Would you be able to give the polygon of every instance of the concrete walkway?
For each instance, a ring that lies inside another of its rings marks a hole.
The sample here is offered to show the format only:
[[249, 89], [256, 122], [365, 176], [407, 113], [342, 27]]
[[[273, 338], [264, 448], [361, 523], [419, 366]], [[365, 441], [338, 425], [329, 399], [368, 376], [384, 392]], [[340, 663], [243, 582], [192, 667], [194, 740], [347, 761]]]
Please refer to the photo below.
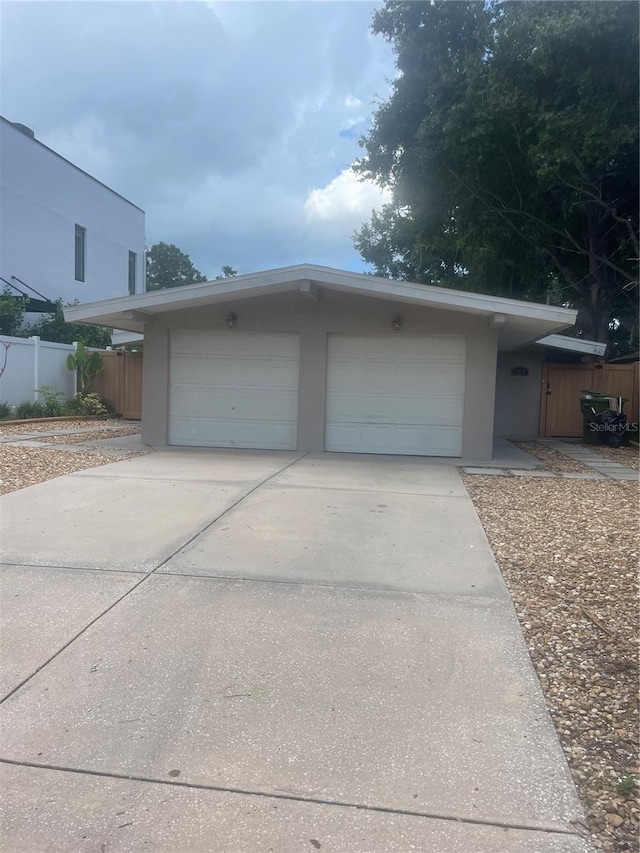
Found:
[[507, 593], [475, 512], [455, 469], [406, 458], [173, 450], [90, 469], [11, 494], [2, 499], [3, 592], [1, 750], [4, 802], [3, 850], [138, 851], [430, 851], [587, 853], [580, 807]]
[[589, 449], [585, 444], [554, 439], [544, 441], [546, 445], [570, 458], [582, 463], [598, 474], [616, 480], [638, 480], [639, 472], [629, 467], [625, 466]]

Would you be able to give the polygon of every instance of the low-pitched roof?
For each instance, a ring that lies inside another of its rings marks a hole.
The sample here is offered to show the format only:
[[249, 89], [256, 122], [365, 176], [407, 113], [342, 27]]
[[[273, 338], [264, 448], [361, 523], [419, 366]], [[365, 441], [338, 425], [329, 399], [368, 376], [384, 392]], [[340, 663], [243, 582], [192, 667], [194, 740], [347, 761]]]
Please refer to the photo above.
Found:
[[500, 349], [510, 350], [536, 341], [541, 337], [568, 328], [574, 324], [577, 312], [571, 309], [403, 281], [399, 281], [309, 264], [288, 267], [91, 303], [69, 306], [64, 310], [66, 321], [107, 326], [140, 333], [155, 315], [222, 302], [235, 302], [265, 295], [308, 289], [328, 289], [372, 298], [484, 316], [498, 329]]
[[536, 344], [554, 349], [562, 350], [575, 353], [600, 356], [604, 356], [607, 347], [606, 343], [597, 342], [588, 339], [574, 338], [557, 334], [551, 334], [536, 341]]

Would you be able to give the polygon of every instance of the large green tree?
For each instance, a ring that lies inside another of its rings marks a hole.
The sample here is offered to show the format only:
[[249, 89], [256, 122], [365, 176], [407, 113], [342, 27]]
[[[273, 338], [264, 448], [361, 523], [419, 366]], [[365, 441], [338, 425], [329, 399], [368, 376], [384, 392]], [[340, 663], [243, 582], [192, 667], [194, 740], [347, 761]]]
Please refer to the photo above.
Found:
[[393, 202], [377, 212], [355, 237], [355, 245], [377, 274], [577, 307], [579, 335], [607, 342], [612, 324], [617, 325], [617, 346], [637, 346], [638, 175], [638, 4], [631, 2], [540, 2], [536, 0], [473, 2], [428, 2], [389, 2], [374, 14], [373, 30], [393, 44], [398, 72], [389, 99], [376, 110], [357, 171], [393, 189]]
[[189, 255], [180, 250], [176, 245], [163, 242], [155, 243], [146, 253], [146, 291], [151, 291], [207, 281], [207, 277], [195, 268]]
[[[56, 309], [54, 313], [42, 315], [36, 322], [26, 324], [23, 328], [21, 336], [27, 336], [38, 335], [42, 340], [51, 342], [64, 343], [82, 342], [86, 346], [98, 348], [104, 348], [111, 345], [111, 329], [106, 327], [67, 323], [64, 318], [64, 307], [62, 299], [55, 300]], [[78, 299], [68, 304], [79, 304]]]
[[22, 337], [25, 310], [28, 299], [25, 297], [16, 296], [14, 292], [6, 285], [0, 294], [0, 334], [8, 336]]

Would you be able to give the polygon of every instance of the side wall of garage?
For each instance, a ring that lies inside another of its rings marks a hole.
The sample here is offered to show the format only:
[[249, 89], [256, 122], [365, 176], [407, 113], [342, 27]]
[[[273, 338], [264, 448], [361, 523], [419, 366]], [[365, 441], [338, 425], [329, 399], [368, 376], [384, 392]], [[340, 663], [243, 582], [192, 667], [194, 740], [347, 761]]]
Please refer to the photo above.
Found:
[[544, 391], [542, 384], [542, 367], [544, 359], [544, 352], [538, 348], [539, 352], [528, 350], [515, 353], [498, 352], [497, 361], [496, 396], [495, 415], [495, 436], [518, 439], [528, 439], [537, 437], [539, 433], [541, 395]]
[[[463, 432], [463, 456], [468, 459], [490, 459], [492, 451], [497, 347], [497, 333], [486, 318], [459, 312], [444, 311], [324, 290], [318, 300], [297, 292], [222, 303], [197, 309], [187, 309], [156, 316], [152, 325], [145, 328], [145, 347], [143, 397], [143, 443], [152, 446], [162, 446], [168, 443], [170, 330], [206, 329], [221, 331], [226, 330], [225, 319], [231, 310], [237, 315], [237, 328], [246, 331], [277, 332], [294, 332], [300, 335], [300, 375], [298, 399], [298, 451], [324, 451], [327, 344], [328, 334], [449, 335], [465, 335], [467, 356]], [[390, 323], [397, 314], [403, 319], [402, 330], [396, 331]]]

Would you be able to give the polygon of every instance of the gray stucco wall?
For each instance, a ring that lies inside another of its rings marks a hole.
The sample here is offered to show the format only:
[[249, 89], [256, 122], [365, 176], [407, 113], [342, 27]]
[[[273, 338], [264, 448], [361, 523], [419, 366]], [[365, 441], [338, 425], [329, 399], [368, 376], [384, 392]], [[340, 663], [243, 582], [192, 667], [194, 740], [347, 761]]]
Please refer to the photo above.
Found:
[[[499, 352], [497, 359], [495, 416], [494, 432], [497, 437], [528, 439], [537, 437], [539, 433], [539, 422], [542, 387], [542, 367], [544, 359], [544, 350], [539, 352], [527, 350], [516, 353]], [[528, 376], [511, 375], [512, 368], [525, 367], [529, 371]]]
[[[238, 328], [244, 331], [297, 332], [300, 337], [300, 376], [298, 406], [298, 450], [303, 452], [324, 450], [327, 335], [331, 333], [354, 334], [461, 334], [467, 339], [466, 390], [463, 435], [463, 456], [468, 459], [490, 459], [492, 453], [497, 334], [486, 317], [412, 306], [380, 299], [361, 297], [324, 290], [318, 302], [298, 292], [223, 303], [203, 308], [182, 310], [155, 317], [152, 325], [145, 328], [142, 441], [149, 446], [165, 446], [168, 439], [169, 335], [171, 329], [197, 329], [226, 330], [225, 319], [231, 309], [238, 315]], [[404, 324], [400, 333], [391, 328], [391, 319], [397, 314], [403, 317]]]

